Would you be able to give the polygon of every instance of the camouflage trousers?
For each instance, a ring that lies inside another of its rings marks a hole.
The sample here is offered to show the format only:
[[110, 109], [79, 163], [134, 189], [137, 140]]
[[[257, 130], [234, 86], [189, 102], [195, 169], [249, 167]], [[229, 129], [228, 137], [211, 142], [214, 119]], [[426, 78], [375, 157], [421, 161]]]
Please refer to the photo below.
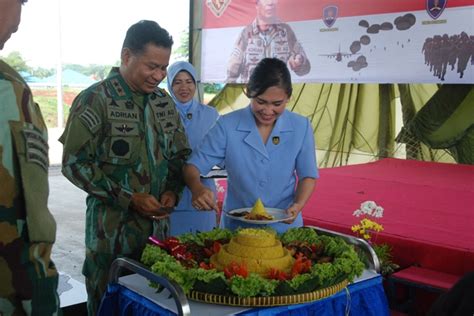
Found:
[[52, 247], [51, 243], [32, 243], [28, 242], [26, 225], [24, 220], [18, 219], [16, 210], [0, 208], [0, 315], [4, 316], [9, 315], [60, 315], [59, 304], [59, 298], [57, 293], [58, 275], [55, 265], [50, 259]]
[[[86, 287], [88, 296], [87, 305], [88, 315], [92, 316], [97, 314], [103, 296], [106, 292], [107, 288], [110, 268], [113, 261], [117, 258], [126, 257], [140, 262], [141, 255], [145, 245], [145, 244], [139, 246], [130, 254], [114, 254], [96, 251], [87, 248], [82, 272], [85, 277]], [[169, 220], [161, 220], [154, 223], [153, 235], [157, 238], [161, 240], [168, 237], [169, 227]]]

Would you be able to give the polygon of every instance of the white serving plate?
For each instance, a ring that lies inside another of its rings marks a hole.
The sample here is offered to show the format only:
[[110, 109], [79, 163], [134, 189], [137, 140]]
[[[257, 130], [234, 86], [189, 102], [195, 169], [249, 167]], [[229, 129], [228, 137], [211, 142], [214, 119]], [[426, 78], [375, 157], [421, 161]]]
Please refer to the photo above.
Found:
[[249, 208], [242, 208], [236, 209], [226, 212], [226, 216], [233, 219], [241, 221], [246, 223], [257, 224], [262, 224], [260, 225], [276, 223], [284, 221], [291, 219], [286, 212], [286, 210], [274, 208], [265, 208], [266, 212], [274, 217], [272, 220], [257, 220], [247, 219], [242, 216], [236, 216], [232, 214], [244, 212], [246, 211], [250, 213], [252, 208], [248, 207]]

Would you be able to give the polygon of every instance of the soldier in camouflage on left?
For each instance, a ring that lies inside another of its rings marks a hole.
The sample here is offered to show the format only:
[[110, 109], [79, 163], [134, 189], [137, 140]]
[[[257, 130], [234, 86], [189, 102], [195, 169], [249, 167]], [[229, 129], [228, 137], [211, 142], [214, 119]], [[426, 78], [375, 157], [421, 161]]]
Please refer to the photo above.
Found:
[[[155, 223], [150, 217], [161, 207], [174, 207], [184, 186], [182, 168], [190, 152], [184, 129], [172, 99], [164, 90], [157, 87], [166, 75], [173, 42], [167, 31], [152, 21], [141, 21], [131, 26], [127, 32], [122, 49], [120, 67], [112, 70], [107, 78], [83, 91], [74, 100], [65, 130], [59, 141], [64, 143], [63, 160], [63, 174], [74, 184], [88, 193], [86, 217], [86, 256], [83, 268], [88, 296], [88, 312], [90, 316], [96, 313], [106, 288], [109, 268], [115, 258], [124, 256], [138, 260]], [[167, 223], [163, 219], [155, 233], [164, 235]]]
[[[0, 198], [0, 315], [56, 315], [60, 314], [57, 290], [58, 274], [54, 264], [51, 260], [51, 251], [56, 235], [56, 222], [47, 207], [48, 191], [48, 169], [49, 165], [48, 154], [47, 129], [38, 106], [33, 100], [29, 87], [16, 71], [0, 60], [0, 177], [1, 181]], [[0, 51], [5, 43], [17, 29], [20, 21], [21, 7], [27, 1], [13, 0], [0, 0]]]

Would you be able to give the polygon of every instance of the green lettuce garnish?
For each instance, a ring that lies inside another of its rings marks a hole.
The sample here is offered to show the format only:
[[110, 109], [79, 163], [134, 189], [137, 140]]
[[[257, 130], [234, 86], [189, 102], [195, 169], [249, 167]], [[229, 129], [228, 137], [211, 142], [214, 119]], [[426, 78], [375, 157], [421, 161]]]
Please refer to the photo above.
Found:
[[269, 296], [273, 294], [277, 285], [278, 285], [279, 281], [275, 280], [270, 280], [266, 279], [255, 273], [251, 273], [246, 279], [240, 276], [234, 276], [231, 280], [231, 284], [230, 284], [232, 292], [238, 296], [242, 297], [263, 296]]
[[203, 247], [205, 240], [213, 240], [230, 239], [235, 234], [231, 230], [225, 229], [220, 229], [216, 228], [212, 230], [207, 232], [200, 232], [196, 234], [190, 233], [186, 233], [179, 236], [178, 235], [178, 239], [183, 243], [194, 242]]

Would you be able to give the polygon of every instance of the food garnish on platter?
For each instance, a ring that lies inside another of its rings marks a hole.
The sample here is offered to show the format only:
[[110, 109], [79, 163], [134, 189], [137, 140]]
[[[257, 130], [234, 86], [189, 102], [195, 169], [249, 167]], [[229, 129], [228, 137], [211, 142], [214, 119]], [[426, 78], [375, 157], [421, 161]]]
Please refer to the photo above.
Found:
[[246, 267], [248, 273], [256, 273], [264, 277], [268, 275], [272, 269], [277, 269], [285, 273], [290, 273], [295, 260], [289, 250], [283, 247], [281, 241], [277, 240], [276, 235], [273, 231], [260, 229], [242, 229], [236, 236], [232, 237], [229, 243], [221, 246], [218, 252], [214, 254], [210, 257], [210, 263], [219, 271], [225, 271], [226, 267], [234, 263]]
[[245, 216], [246, 219], [261, 220], [272, 220], [274, 217], [266, 212], [264, 205], [260, 198], [258, 198], [251, 211], [248, 215]]
[[263, 203], [260, 198], [258, 198], [251, 210], [250, 212], [245, 212], [247, 213], [243, 215], [245, 219], [254, 220], [273, 220], [274, 216], [270, 215], [265, 209]]
[[[364, 266], [354, 249], [341, 238], [319, 235], [312, 228], [292, 228], [281, 235], [270, 229], [254, 229], [246, 228], [234, 232], [224, 229], [214, 229], [213, 231], [194, 234], [189, 233], [159, 241], [158, 246], [149, 244], [143, 252], [141, 260], [155, 273], [173, 280], [179, 284], [190, 298], [200, 300], [197, 294], [214, 295], [220, 298], [212, 303], [249, 306], [269, 306], [299, 303], [304, 301], [287, 298], [302, 294], [307, 301], [323, 297], [319, 292], [317, 298], [307, 295], [322, 291], [328, 295], [328, 287], [338, 292], [363, 271]], [[273, 300], [260, 302], [254, 299], [269, 297]], [[239, 300], [229, 303], [228, 299], [232, 297]], [[251, 302], [241, 300], [249, 298]]]

